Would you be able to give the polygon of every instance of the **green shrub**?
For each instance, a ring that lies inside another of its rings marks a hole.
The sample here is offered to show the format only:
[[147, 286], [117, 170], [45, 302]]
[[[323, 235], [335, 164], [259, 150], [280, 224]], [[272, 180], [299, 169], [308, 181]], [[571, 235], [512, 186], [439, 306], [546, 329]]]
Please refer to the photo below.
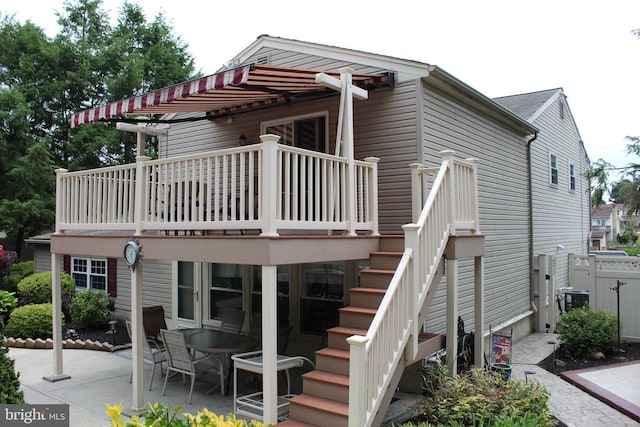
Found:
[[640, 247], [634, 247], [630, 248], [626, 248], [624, 249], [626, 253], [630, 256], [636, 256], [640, 255]]
[[[18, 286], [18, 298], [20, 305], [52, 303], [52, 273], [48, 271], [28, 276], [21, 280]], [[75, 281], [68, 273], [61, 273], [62, 297], [62, 308], [64, 313], [68, 315], [69, 313], [71, 301], [75, 292]]]
[[85, 289], [76, 293], [72, 300], [70, 310], [71, 320], [74, 326], [79, 327], [97, 327], [107, 325], [115, 308], [114, 301], [109, 298], [108, 295], [101, 291]]
[[12, 274], [17, 274], [23, 277], [23, 278], [28, 276], [34, 274], [35, 270], [35, 265], [34, 261], [26, 261], [13, 264], [12, 269]]
[[6, 290], [0, 290], [0, 315], [5, 315], [11, 312], [15, 308], [17, 304], [17, 300], [14, 292], [4, 291]]
[[0, 283], [0, 287], [5, 290], [13, 292], [16, 292], [18, 283], [24, 278], [34, 273], [34, 261], [27, 261], [23, 262], [12, 264], [11, 273], [3, 278], [3, 282]]
[[8, 353], [8, 349], [0, 346], [0, 404], [24, 404], [24, 394], [20, 389], [19, 373], [16, 373], [13, 359], [9, 358]]
[[3, 280], [2, 285], [2, 289], [7, 291], [16, 292], [17, 290], [17, 286], [18, 284], [24, 277], [18, 274], [12, 274], [4, 277]]
[[[428, 395], [418, 403], [413, 421], [424, 425], [471, 426], [501, 427], [512, 426], [552, 426], [553, 422], [550, 417], [547, 405], [549, 394], [544, 387], [535, 382], [526, 384], [521, 381], [507, 380], [497, 373], [475, 368], [456, 377], [448, 376], [446, 367], [442, 366], [431, 373], [430, 379], [424, 384]], [[416, 426], [410, 423], [403, 426]]]
[[[15, 309], [11, 314], [5, 330], [5, 335], [10, 337], [19, 338], [40, 338], [44, 339], [52, 337], [52, 304], [32, 304], [30, 305], [22, 306]], [[64, 315], [62, 315], [62, 320], [64, 319]]]
[[557, 326], [560, 338], [565, 344], [568, 350], [576, 356], [589, 356], [597, 352], [610, 353], [616, 348], [617, 342], [617, 317], [602, 310], [593, 310], [587, 305], [580, 308], [570, 310], [563, 315]]

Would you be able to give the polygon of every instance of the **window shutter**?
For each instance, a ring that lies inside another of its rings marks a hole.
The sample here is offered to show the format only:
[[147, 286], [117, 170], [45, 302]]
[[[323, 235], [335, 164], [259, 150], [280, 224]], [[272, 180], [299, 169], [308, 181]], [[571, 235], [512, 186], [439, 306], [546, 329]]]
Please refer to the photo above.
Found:
[[107, 261], [107, 291], [110, 296], [114, 298], [117, 297], [117, 258], [109, 258]]
[[63, 271], [68, 274], [70, 275], [71, 273], [71, 256], [69, 255], [64, 255], [63, 262]]

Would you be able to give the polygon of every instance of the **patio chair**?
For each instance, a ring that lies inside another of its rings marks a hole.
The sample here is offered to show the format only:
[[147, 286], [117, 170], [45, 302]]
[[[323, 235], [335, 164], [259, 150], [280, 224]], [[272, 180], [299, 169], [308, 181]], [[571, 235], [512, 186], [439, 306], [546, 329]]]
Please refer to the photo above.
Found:
[[160, 337], [160, 333], [161, 329], [168, 329], [166, 324], [163, 306], [158, 305], [156, 306], [143, 307], [143, 325], [146, 336], [157, 343], [161, 349], [164, 345]]
[[224, 376], [225, 374], [224, 367], [218, 360], [212, 359], [209, 354], [195, 359], [193, 354], [186, 345], [184, 334], [180, 332], [163, 329], [161, 332], [161, 337], [164, 343], [167, 354], [168, 370], [164, 383], [163, 392], [163, 396], [166, 395], [166, 389], [170, 373], [179, 373], [183, 375], [183, 383], [186, 375], [191, 376], [191, 382], [188, 403], [191, 404], [193, 391], [195, 380], [208, 372], [220, 374], [220, 385], [223, 396], [224, 394]]
[[[167, 362], [165, 350], [160, 348], [154, 340], [147, 339], [146, 334], [143, 338], [143, 357], [152, 363], [152, 368], [150, 381], [148, 390], [151, 390], [155, 372], [156, 365], [160, 365], [161, 373], [163, 376], [164, 374], [163, 364]], [[133, 342], [131, 321], [126, 320], [126, 327], [130, 338]], [[131, 384], [133, 373], [132, 371], [129, 382]]]
[[222, 318], [222, 322], [220, 330], [224, 332], [239, 334], [241, 331], [244, 320], [245, 312], [241, 310], [229, 307], [223, 307]]

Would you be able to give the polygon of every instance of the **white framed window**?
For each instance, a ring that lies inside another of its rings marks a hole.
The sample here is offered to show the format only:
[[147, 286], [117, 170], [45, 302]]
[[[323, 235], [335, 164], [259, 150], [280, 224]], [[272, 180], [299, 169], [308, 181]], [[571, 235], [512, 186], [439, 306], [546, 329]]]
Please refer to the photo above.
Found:
[[557, 186], [559, 181], [558, 158], [555, 153], [549, 152], [549, 171], [550, 185]]
[[108, 268], [107, 259], [99, 258], [71, 257], [71, 274], [75, 281], [76, 289], [78, 290], [87, 289], [100, 290], [108, 294], [109, 289], [107, 289], [108, 277]]
[[328, 146], [327, 140], [328, 136], [328, 111], [315, 113], [285, 118], [261, 123], [261, 134], [274, 134], [281, 137], [280, 143], [287, 145], [325, 153]]
[[569, 190], [571, 191], [575, 191], [576, 189], [576, 182], [575, 167], [573, 163], [569, 163], [568, 165], [569, 175]]
[[243, 309], [243, 266], [239, 264], [210, 263], [209, 270], [208, 296], [206, 300], [205, 314], [203, 319], [203, 323], [208, 324], [215, 324], [216, 321], [221, 321], [222, 311], [223, 307], [230, 307], [238, 309]]

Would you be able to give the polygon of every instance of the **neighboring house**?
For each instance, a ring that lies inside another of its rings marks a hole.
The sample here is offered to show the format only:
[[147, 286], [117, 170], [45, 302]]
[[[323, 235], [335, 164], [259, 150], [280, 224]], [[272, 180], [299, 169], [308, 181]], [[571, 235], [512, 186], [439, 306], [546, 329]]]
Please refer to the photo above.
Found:
[[592, 217], [591, 226], [592, 231], [591, 242], [591, 250], [607, 250], [607, 242], [615, 241], [617, 238], [619, 224], [618, 219], [618, 210], [616, 204], [607, 204], [605, 205], [601, 205], [593, 209], [591, 216]]
[[640, 216], [638, 213], [634, 213], [630, 214], [628, 209], [625, 207], [624, 203], [619, 202], [615, 202], [614, 204], [616, 212], [617, 226], [617, 234], [622, 234], [626, 233], [637, 234], [639, 229], [640, 221]]
[[[529, 122], [435, 66], [376, 54], [262, 35], [233, 60], [239, 67], [194, 82], [74, 115], [72, 125], [122, 117], [122, 113], [165, 114], [156, 126], [119, 125], [121, 129], [158, 134], [160, 160], [153, 161], [140, 157], [136, 165], [77, 172], [57, 171], [57, 231], [51, 236], [52, 270], [68, 268], [77, 274], [106, 271], [106, 292], [117, 292], [116, 310], [139, 325], [141, 306], [162, 304], [173, 327], [219, 327], [222, 307], [236, 306], [246, 311], [245, 331], [253, 313], [261, 313], [265, 329], [291, 328], [287, 352], [312, 357], [322, 369], [330, 370], [342, 378], [315, 396], [291, 401], [291, 418], [323, 417], [321, 424], [368, 426], [380, 421], [375, 414], [389, 402], [405, 368], [440, 346], [440, 340], [425, 340], [425, 333], [447, 334], [447, 350], [454, 354], [458, 313], [476, 334], [476, 363], [482, 363], [482, 337], [492, 330], [512, 328], [517, 338], [533, 330], [531, 267], [534, 255], [560, 243], [581, 254], [585, 246], [584, 213], [578, 198], [588, 198], [580, 178], [586, 156], [581, 146], [566, 148], [542, 127], [547, 114], [571, 131], [569, 142], [580, 142], [572, 120], [568, 125], [544, 109]], [[265, 342], [265, 419], [275, 422], [275, 374], [275, 342]], [[533, 223], [530, 196], [538, 199], [538, 180], [560, 199], [541, 227]], [[142, 245], [143, 258], [132, 270], [121, 260], [124, 244], [133, 237]], [[549, 182], [553, 167], [540, 165], [545, 150], [557, 150], [556, 182]], [[134, 379], [134, 407], [143, 407], [141, 382]], [[325, 412], [327, 396], [333, 398], [334, 413]], [[141, 357], [134, 345], [134, 366], [141, 367]], [[557, 98], [570, 118], [563, 95]], [[56, 367], [60, 367], [61, 352], [55, 351]], [[529, 170], [529, 149], [536, 163]], [[115, 273], [109, 267], [112, 259], [118, 260]], [[87, 287], [94, 282], [88, 273]]]
[[534, 254], [549, 254], [557, 256], [555, 266], [555, 287], [567, 287], [569, 282], [568, 263], [568, 253], [585, 254], [590, 246], [590, 200], [588, 194], [588, 181], [583, 177], [589, 166], [589, 159], [562, 87], [546, 90], [497, 98], [493, 99], [538, 128], [537, 138], [530, 143], [529, 161], [531, 165], [531, 188], [532, 208], [531, 217], [533, 232], [532, 250]]

